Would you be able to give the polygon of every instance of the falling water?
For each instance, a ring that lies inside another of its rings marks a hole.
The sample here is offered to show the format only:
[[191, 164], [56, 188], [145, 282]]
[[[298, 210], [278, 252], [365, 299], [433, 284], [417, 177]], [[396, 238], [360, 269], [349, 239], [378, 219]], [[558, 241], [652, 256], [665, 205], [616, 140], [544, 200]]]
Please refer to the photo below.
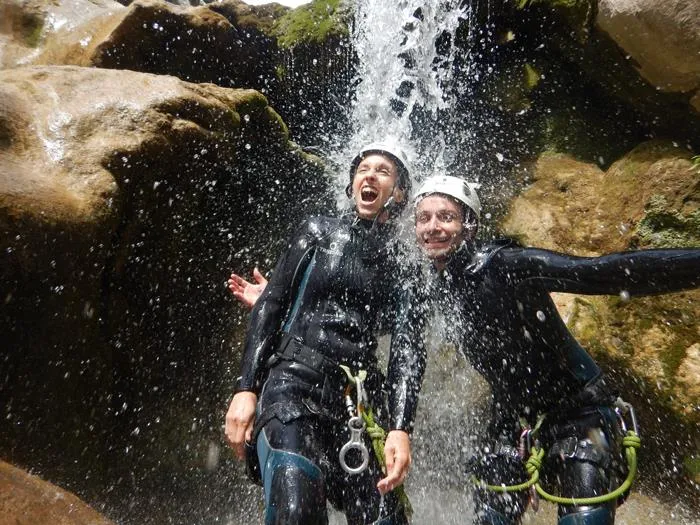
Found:
[[[413, 171], [414, 184], [434, 173], [445, 172], [454, 155], [453, 148], [468, 148], [464, 136], [456, 137], [449, 115], [457, 94], [452, 81], [456, 51], [453, 43], [458, 26], [471, 26], [473, 19], [472, 7], [458, 0], [406, 1], [392, 3], [379, 0], [360, 0], [356, 7], [353, 45], [358, 57], [357, 88], [350, 118], [353, 135], [338, 151], [336, 162], [342, 167], [363, 144], [377, 140], [394, 139], [406, 149]], [[443, 319], [434, 319], [428, 339], [429, 359], [413, 441], [414, 466], [407, 486], [414, 509], [414, 523], [464, 523], [470, 521], [471, 503], [465, 488], [464, 464], [471, 451], [471, 443], [487, 397], [487, 386], [452, 345], [444, 344], [448, 323]], [[346, 173], [341, 171], [338, 187], [344, 186]], [[342, 517], [334, 516], [334, 523], [343, 523]]]
[[350, 116], [352, 135], [331, 156], [341, 167], [363, 145], [373, 141], [391, 139], [402, 145], [406, 150], [412, 165], [414, 180], [422, 180], [437, 170], [443, 170], [453, 154], [449, 147], [466, 147], [463, 142], [458, 143], [449, 136], [449, 115], [456, 93], [451, 82], [456, 49], [452, 44], [458, 27], [473, 20], [471, 3], [465, 6], [458, 0], [448, 0], [385, 2], [378, 0], [359, 0], [356, 7], [353, 35], [353, 47], [358, 56], [357, 86]]

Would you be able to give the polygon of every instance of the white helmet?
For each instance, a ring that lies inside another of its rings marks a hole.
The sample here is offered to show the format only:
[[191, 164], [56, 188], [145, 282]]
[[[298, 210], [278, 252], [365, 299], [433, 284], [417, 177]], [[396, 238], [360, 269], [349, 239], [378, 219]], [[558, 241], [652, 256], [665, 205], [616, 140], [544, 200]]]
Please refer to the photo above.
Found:
[[476, 192], [477, 184], [468, 182], [463, 179], [457, 177], [444, 175], [437, 175], [429, 178], [421, 185], [416, 194], [415, 198], [416, 202], [430, 194], [438, 193], [446, 195], [455, 199], [473, 211], [477, 219], [480, 219], [481, 206], [480, 201]]
[[376, 153], [389, 156], [396, 164], [399, 177], [398, 183], [400, 188], [404, 190], [407, 200], [410, 194], [411, 184], [409, 162], [406, 154], [403, 149], [396, 144], [391, 142], [373, 142], [361, 148], [357, 155], [353, 159], [350, 166], [350, 182], [352, 183], [357, 167], [363, 158], [370, 154]]

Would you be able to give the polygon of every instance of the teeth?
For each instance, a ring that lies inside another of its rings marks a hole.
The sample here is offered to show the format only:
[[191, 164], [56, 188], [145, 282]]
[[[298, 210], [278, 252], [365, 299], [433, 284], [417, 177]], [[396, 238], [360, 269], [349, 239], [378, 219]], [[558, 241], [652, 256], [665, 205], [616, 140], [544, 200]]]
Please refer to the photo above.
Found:
[[378, 192], [374, 189], [370, 187], [364, 187], [361, 191], [361, 195], [363, 199], [369, 200], [373, 200], [378, 196]]

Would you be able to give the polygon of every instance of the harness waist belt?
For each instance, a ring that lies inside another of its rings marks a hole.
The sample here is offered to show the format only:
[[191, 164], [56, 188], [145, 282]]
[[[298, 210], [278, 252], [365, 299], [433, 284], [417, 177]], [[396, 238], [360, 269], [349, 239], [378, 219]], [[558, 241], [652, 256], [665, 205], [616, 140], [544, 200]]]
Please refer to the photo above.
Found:
[[284, 335], [282, 339], [278, 354], [279, 358], [284, 360], [293, 361], [304, 365], [318, 372], [328, 375], [337, 374], [341, 374], [342, 372], [337, 362], [325, 356], [320, 352], [304, 344], [300, 338], [288, 335]]

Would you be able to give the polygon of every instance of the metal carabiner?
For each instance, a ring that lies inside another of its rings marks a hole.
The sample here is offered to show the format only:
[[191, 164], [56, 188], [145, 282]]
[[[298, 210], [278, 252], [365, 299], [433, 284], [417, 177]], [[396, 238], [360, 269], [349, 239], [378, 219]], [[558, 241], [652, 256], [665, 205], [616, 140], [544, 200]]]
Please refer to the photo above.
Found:
[[[362, 439], [362, 434], [367, 426], [361, 416], [354, 416], [348, 422], [348, 426], [351, 435], [349, 440], [341, 449], [339, 455], [339, 460], [342, 468], [349, 474], [358, 474], [362, 472], [368, 467], [369, 461], [369, 453]], [[358, 450], [361, 455], [362, 460], [360, 465], [356, 467], [349, 466], [346, 461], [346, 456], [350, 450]]]
[[615, 409], [621, 428], [625, 434], [628, 430], [625, 420], [625, 416], [629, 413], [632, 425], [632, 429], [637, 436], [639, 436], [638, 424], [633, 406], [629, 403], [622, 400], [622, 398], [618, 397], [615, 403]]

